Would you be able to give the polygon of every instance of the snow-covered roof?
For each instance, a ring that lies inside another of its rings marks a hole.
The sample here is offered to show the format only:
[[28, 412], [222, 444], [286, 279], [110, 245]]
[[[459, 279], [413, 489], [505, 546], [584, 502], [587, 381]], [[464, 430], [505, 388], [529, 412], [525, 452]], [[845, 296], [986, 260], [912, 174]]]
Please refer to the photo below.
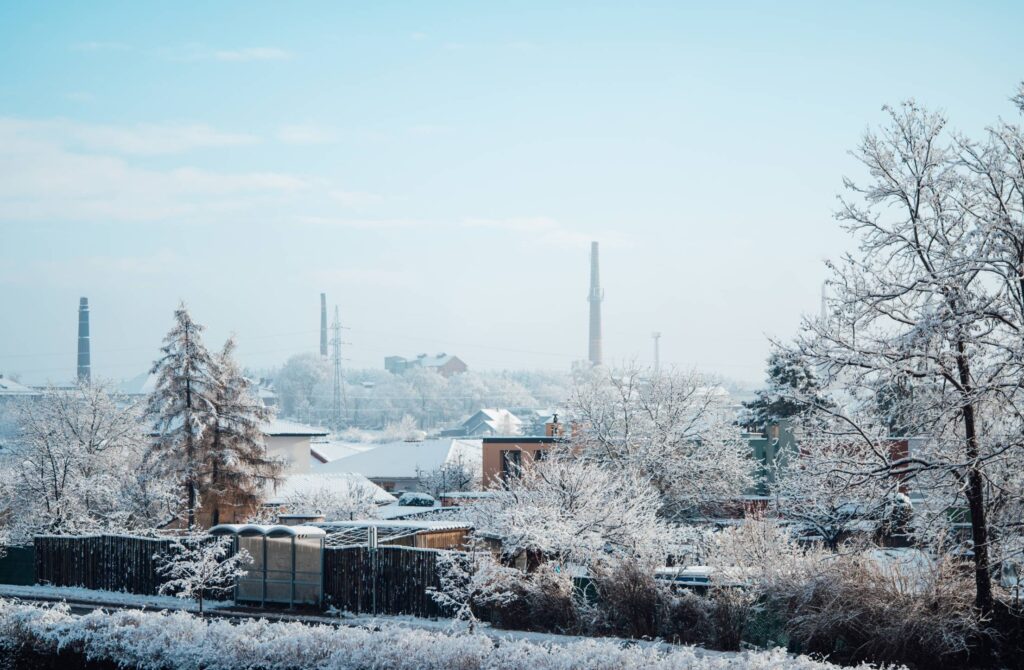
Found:
[[319, 472], [307, 474], [295, 474], [287, 476], [276, 488], [273, 494], [266, 499], [266, 504], [273, 505], [283, 505], [287, 499], [297, 494], [313, 493], [322, 489], [335, 490], [341, 492], [355, 491], [373, 496], [374, 502], [382, 505], [395, 502], [396, 498], [378, 486], [362, 475], [349, 472], [340, 472], [330, 473]]
[[26, 386], [8, 378], [0, 375], [0, 396], [32, 396], [42, 394], [39, 390]]
[[257, 524], [220, 524], [210, 529], [209, 534], [216, 535], [264, 536], [269, 537], [321, 537], [327, 534], [323, 529], [312, 526], [263, 525]]
[[337, 440], [328, 440], [315, 442], [311, 444], [311, 454], [314, 459], [314, 467], [349, 456], [364, 452], [374, 448], [375, 445], [371, 444], [356, 442], [349, 442]]
[[423, 367], [441, 367], [457, 357], [449, 354], [442, 353], [434, 356], [430, 356], [419, 358], [418, 359]]
[[415, 478], [422, 472], [430, 472], [444, 464], [460, 460], [470, 468], [482, 467], [482, 442], [478, 439], [445, 439], [386, 443], [361, 453], [339, 459], [318, 467], [319, 472], [355, 472], [371, 478]]
[[426, 506], [401, 505], [394, 503], [379, 507], [376, 512], [381, 519], [390, 520], [396, 520], [407, 519], [418, 516], [425, 516], [443, 508], [438, 504]]
[[343, 530], [353, 528], [364, 528], [371, 527], [393, 529], [404, 529], [422, 531], [468, 530], [472, 528], [471, 524], [465, 522], [449, 521], [384, 520], [368, 519], [370, 520], [341, 521], [321, 522], [314, 525], [319, 528], [329, 531]]
[[133, 396], [150, 394], [155, 390], [158, 379], [157, 375], [146, 371], [128, 380], [123, 381], [118, 384], [117, 388], [120, 393]]
[[327, 429], [290, 421], [278, 419], [275, 419], [263, 427], [264, 433], [270, 436], [325, 436], [330, 433]]

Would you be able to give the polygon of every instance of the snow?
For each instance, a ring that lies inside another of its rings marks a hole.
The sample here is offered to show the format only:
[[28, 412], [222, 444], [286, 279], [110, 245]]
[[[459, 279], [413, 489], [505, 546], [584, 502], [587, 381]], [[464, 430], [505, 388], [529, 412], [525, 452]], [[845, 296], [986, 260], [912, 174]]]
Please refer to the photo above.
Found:
[[321, 472], [354, 472], [372, 478], [417, 478], [420, 473], [432, 471], [447, 463], [460, 461], [475, 467], [482, 467], [482, 441], [478, 439], [454, 439], [446, 438], [409, 442], [405, 441], [386, 443], [363, 452], [327, 463], [317, 469]]
[[380, 518], [385, 519], [396, 519], [427, 515], [438, 510], [443, 509], [439, 506], [430, 507], [416, 506], [405, 506], [395, 503], [380, 507], [377, 511]]
[[[48, 585], [14, 585], [0, 584], [0, 598], [18, 598], [86, 603], [91, 604], [167, 610], [198, 610], [197, 604], [172, 596], [161, 595], [157, 596], [87, 589], [79, 587], [63, 587]], [[225, 608], [233, 606], [232, 601], [207, 601], [204, 605], [205, 609]]]
[[341, 493], [355, 492], [372, 498], [375, 503], [382, 505], [395, 502], [396, 498], [362, 475], [349, 472], [319, 472], [310, 474], [296, 474], [287, 476], [276, 488], [274, 494], [267, 499], [266, 504], [273, 505], [282, 505], [295, 496], [309, 495], [322, 490], [329, 490]]
[[310, 448], [312, 457], [311, 463], [314, 469], [319, 467], [324, 464], [346, 457], [361, 453], [373, 448], [373, 445], [364, 443], [338, 440], [327, 440], [312, 443]]
[[668, 670], [676, 667], [691, 670], [823, 670], [837, 666], [803, 657], [793, 657], [780, 650], [726, 654], [709, 653], [697, 648], [647, 644], [625, 644], [617, 640], [585, 639], [562, 644], [511, 639], [495, 640], [481, 633], [450, 633], [383, 624], [370, 627], [341, 627], [260, 620], [203, 619], [185, 612], [95, 612], [79, 617], [60, 607], [39, 607], [0, 600], [0, 645], [12, 649], [24, 644], [40, 652], [73, 651], [93, 660], [115, 662], [124, 667], [149, 668], [178, 667], [232, 668], [273, 667], [314, 667], [324, 669], [386, 668], [425, 670], [455, 668], [530, 668], [534, 670], [585, 668], [596, 670]]
[[404, 520], [357, 520], [355, 521], [345, 521], [327, 522], [316, 524], [320, 528], [330, 531], [343, 529], [375, 527], [380, 528], [431, 531], [439, 531], [468, 529], [472, 527], [469, 523], [457, 522], [422, 521]]
[[210, 529], [209, 534], [214, 535], [261, 535], [269, 537], [303, 537], [322, 536], [326, 533], [318, 527], [308, 526], [265, 525], [257, 524], [221, 524]]
[[34, 396], [41, 395], [40, 391], [21, 384], [0, 374], [0, 396]]
[[264, 426], [263, 431], [270, 436], [325, 436], [330, 433], [327, 429], [311, 426], [297, 422], [280, 419], [275, 419]]

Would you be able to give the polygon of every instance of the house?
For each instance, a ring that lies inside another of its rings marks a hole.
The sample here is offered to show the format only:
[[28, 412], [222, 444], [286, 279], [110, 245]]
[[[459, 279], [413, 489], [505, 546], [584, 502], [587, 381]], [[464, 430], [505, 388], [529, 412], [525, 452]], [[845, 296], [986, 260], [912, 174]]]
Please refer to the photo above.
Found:
[[434, 370], [446, 378], [468, 371], [468, 366], [456, 356], [442, 353], [432, 356], [422, 353], [411, 359], [398, 356], [387, 356], [384, 362], [386, 370], [394, 374], [401, 374], [410, 369], [423, 368]]
[[374, 448], [375, 444], [326, 439], [324, 440], [314, 440], [311, 445], [310, 458], [314, 470], [321, 465]]
[[269, 506], [278, 506], [285, 505], [287, 500], [296, 495], [313, 494], [323, 490], [336, 491], [341, 494], [355, 493], [369, 497], [378, 505], [385, 505], [396, 502], [396, 498], [362, 475], [347, 472], [331, 473], [318, 472], [305, 474], [295, 474], [287, 476], [274, 486], [263, 504]]
[[329, 434], [328, 430], [286, 420], [275, 419], [264, 426], [264, 431], [266, 438], [266, 447], [268, 455], [278, 457], [285, 462], [284, 474], [288, 475], [309, 473], [313, 441], [324, 438]]
[[553, 433], [551, 435], [537, 436], [495, 436], [482, 438], [482, 468], [483, 486], [487, 488], [499, 484], [515, 474], [520, 468], [527, 467], [534, 461], [543, 460], [554, 445], [563, 439]]
[[0, 374], [0, 401], [11, 399], [37, 397], [44, 393], [38, 389], [23, 385], [16, 381]]
[[463, 422], [459, 427], [443, 432], [443, 435], [473, 437], [502, 435], [507, 436], [523, 434], [523, 421], [507, 409], [489, 408], [484, 408], [479, 410]]
[[318, 467], [317, 472], [351, 472], [361, 474], [388, 491], [419, 491], [419, 475], [439, 469], [442, 465], [460, 463], [475, 472], [480, 472], [481, 462], [481, 440], [443, 438], [439, 439], [385, 443], [366, 451], [329, 462]]

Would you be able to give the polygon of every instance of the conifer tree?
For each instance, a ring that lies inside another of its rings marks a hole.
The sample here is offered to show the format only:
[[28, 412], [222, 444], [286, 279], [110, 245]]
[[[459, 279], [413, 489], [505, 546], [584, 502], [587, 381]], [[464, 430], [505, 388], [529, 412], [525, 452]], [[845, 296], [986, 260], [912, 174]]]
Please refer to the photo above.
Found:
[[283, 464], [267, 455], [265, 440], [264, 424], [272, 418], [272, 413], [262, 402], [254, 391], [252, 382], [244, 376], [233, 356], [237, 341], [231, 336], [214, 360], [217, 383], [214, 388], [213, 402], [217, 413], [217, 418], [208, 436], [206, 447], [208, 462], [208, 489], [212, 495], [212, 525], [221, 522], [221, 507], [226, 503], [246, 510], [255, 506], [261, 499], [266, 483], [279, 480]]
[[217, 424], [217, 411], [215, 402], [219, 394], [214, 359], [202, 343], [201, 336], [204, 327], [193, 320], [183, 301], [175, 312], [175, 324], [165, 337], [161, 358], [154, 363], [150, 373], [158, 375], [156, 387], [149, 399], [148, 411], [155, 419], [157, 438], [155, 449], [164, 456], [168, 467], [180, 475], [185, 490], [188, 528], [195, 526], [203, 468], [204, 439]]

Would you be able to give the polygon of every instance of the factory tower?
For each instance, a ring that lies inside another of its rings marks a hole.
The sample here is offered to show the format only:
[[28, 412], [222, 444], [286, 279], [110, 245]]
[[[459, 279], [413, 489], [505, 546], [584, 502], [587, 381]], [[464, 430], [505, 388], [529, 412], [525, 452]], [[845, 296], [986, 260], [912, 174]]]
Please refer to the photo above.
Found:
[[601, 303], [604, 297], [604, 293], [600, 286], [599, 271], [599, 261], [598, 242], [594, 241], [591, 246], [591, 264], [590, 289], [588, 300], [590, 304], [589, 325], [589, 343], [588, 360], [593, 365], [601, 365], [603, 361], [602, 352], [602, 336]]
[[77, 372], [78, 381], [82, 383], [89, 383], [91, 379], [90, 348], [89, 313], [88, 298], [81, 297], [78, 313], [79, 317], [78, 326]]

